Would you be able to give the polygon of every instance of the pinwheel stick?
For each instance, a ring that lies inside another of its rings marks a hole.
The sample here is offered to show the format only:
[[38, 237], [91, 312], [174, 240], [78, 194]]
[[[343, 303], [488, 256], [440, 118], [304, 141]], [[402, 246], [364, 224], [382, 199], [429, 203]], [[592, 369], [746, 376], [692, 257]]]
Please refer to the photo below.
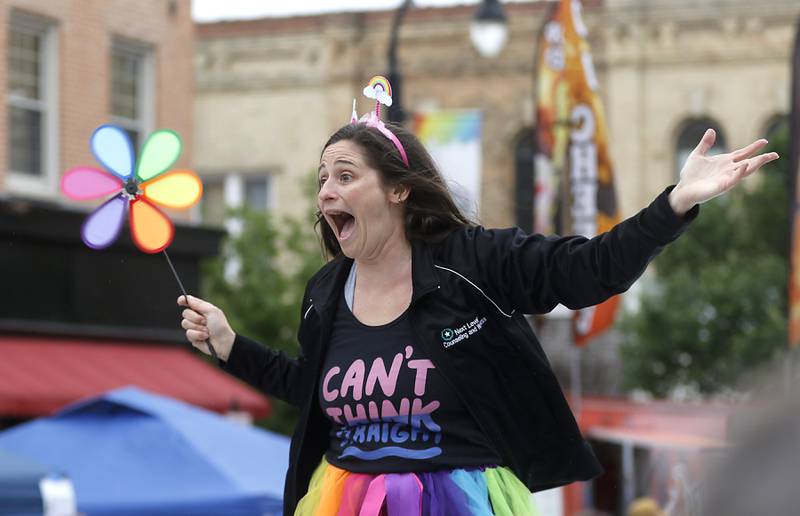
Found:
[[[164, 248], [163, 253], [170, 268], [176, 280], [183, 295], [186, 300], [188, 306], [188, 295], [166, 250]], [[215, 360], [219, 361], [218, 355], [215, 350], [210, 341], [206, 340], [205, 344], [206, 344], [211, 354]]]

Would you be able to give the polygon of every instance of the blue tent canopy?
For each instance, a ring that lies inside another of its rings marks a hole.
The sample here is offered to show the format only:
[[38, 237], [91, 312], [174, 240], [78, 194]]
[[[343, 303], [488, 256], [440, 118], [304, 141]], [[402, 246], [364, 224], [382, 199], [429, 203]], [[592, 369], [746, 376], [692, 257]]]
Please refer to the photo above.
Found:
[[12, 515], [16, 516], [43, 515], [43, 504], [39, 486], [40, 480], [48, 474], [46, 468], [21, 457], [0, 449], [0, 515]]
[[216, 515], [257, 516], [280, 513], [282, 505], [282, 489], [288, 462], [289, 440], [285, 437], [234, 422], [212, 413], [178, 401], [130, 387], [114, 390], [104, 395], [72, 405], [52, 417], [38, 419], [0, 433], [0, 448], [12, 450], [63, 471], [70, 476], [74, 485], [79, 511], [94, 516]]

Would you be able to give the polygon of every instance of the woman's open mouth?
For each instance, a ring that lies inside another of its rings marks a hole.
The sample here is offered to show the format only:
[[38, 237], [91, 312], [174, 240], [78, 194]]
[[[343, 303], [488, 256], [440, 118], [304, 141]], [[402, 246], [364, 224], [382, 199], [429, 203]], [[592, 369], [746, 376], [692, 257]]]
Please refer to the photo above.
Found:
[[325, 213], [331, 222], [333, 222], [333, 226], [339, 240], [344, 241], [352, 235], [355, 227], [355, 219], [351, 214], [341, 211], [331, 210]]

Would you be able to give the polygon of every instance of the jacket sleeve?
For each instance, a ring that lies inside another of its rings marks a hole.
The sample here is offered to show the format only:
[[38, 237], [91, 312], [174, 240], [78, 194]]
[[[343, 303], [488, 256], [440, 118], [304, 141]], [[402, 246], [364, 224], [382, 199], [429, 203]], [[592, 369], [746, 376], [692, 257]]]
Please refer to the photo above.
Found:
[[[242, 335], [237, 334], [227, 362], [221, 362], [222, 369], [263, 392], [300, 408], [305, 400], [306, 387], [303, 379], [306, 364], [306, 360], [301, 349], [298, 356], [294, 358], [289, 357], [286, 353], [272, 349]], [[304, 296], [304, 305], [308, 296]], [[308, 307], [302, 305], [301, 310]]]
[[649, 262], [669, 243], [675, 240], [697, 215], [700, 207], [694, 206], [683, 218], [675, 214], [668, 202], [669, 187], [647, 207], [634, 216], [621, 222], [609, 231], [590, 239], [580, 236], [558, 237], [545, 237], [541, 235], [527, 235], [519, 229], [491, 230], [475, 229], [472, 242], [479, 272], [487, 287], [509, 303], [511, 308], [527, 313], [547, 313], [560, 303], [571, 309], [577, 309], [598, 304], [612, 296], [626, 291], [645, 270]]

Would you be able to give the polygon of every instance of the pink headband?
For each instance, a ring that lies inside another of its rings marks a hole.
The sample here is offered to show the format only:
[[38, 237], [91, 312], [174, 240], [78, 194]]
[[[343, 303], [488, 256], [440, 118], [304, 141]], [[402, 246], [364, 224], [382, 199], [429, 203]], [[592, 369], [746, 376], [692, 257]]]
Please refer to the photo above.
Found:
[[409, 167], [407, 155], [404, 148], [398, 138], [388, 129], [380, 118], [380, 105], [383, 104], [387, 106], [392, 106], [391, 86], [386, 78], [382, 76], [374, 76], [363, 90], [363, 94], [368, 97], [376, 100], [376, 107], [374, 111], [364, 115], [358, 120], [355, 108], [356, 100], [353, 101], [353, 109], [351, 117], [351, 123], [364, 123], [369, 127], [375, 128], [394, 144], [407, 168]]

